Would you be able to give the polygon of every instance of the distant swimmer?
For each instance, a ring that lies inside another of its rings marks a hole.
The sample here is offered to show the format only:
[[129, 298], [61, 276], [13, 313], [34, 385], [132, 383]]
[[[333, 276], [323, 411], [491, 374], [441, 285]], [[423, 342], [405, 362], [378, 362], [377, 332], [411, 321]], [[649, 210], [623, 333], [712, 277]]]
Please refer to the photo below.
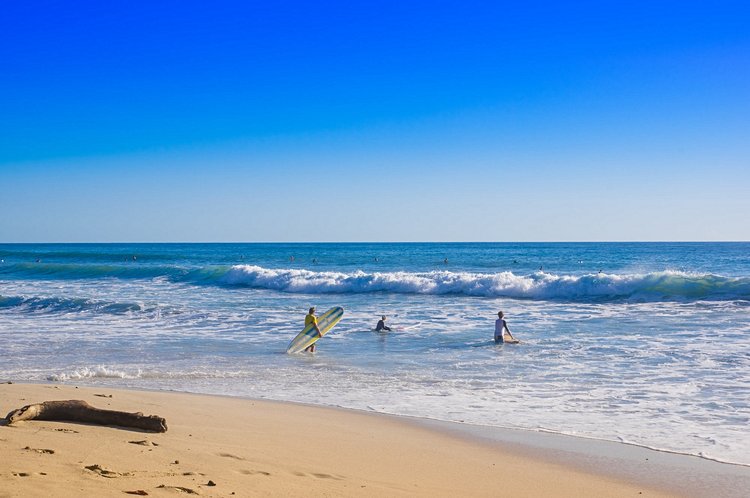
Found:
[[445, 258], [443, 262], [443, 263], [447, 265], [449, 262], [448, 258]]
[[[518, 343], [519, 341], [514, 338], [511, 333], [504, 318], [504, 314], [501, 310], [498, 314], [498, 318], [495, 323], [494, 340], [496, 344], [509, 343]], [[511, 340], [505, 340], [504, 336], [506, 331]]]
[[375, 263], [379, 262], [379, 258], [377, 257], [375, 257], [374, 260], [374, 262], [377, 262]]
[[385, 321], [387, 318], [384, 314], [378, 322], [375, 330], [379, 332], [382, 331], [391, 331], [391, 328], [390, 328], [385, 325]]
[[317, 264], [318, 262], [317, 258], [313, 258], [312, 262], [313, 264]]
[[[305, 327], [311, 324], [317, 332], [319, 336], [323, 336], [317, 323], [317, 318], [314, 313], [315, 313], [316, 307], [310, 307], [308, 314], [305, 318]], [[305, 352], [314, 352], [317, 345], [313, 344], [304, 349]]]
[[290, 256], [289, 259], [290, 262], [294, 262], [295, 260], [294, 256]]

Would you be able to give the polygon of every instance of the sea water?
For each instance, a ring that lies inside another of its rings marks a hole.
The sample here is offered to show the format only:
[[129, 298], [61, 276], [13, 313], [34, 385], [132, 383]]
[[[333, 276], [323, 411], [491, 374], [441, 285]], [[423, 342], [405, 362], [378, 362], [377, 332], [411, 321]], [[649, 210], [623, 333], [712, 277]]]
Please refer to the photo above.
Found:
[[[295, 401], [489, 426], [548, 431], [629, 443], [735, 463], [750, 463], [750, 243], [600, 243], [322, 244], [0, 244], [0, 379], [187, 391]], [[316, 306], [319, 314], [334, 306], [345, 307], [344, 319], [318, 343], [315, 354], [285, 355], [287, 344], [302, 329], [308, 307]], [[492, 339], [495, 319], [501, 309], [519, 345], [495, 345]], [[392, 332], [374, 332], [379, 316], [385, 315]]]

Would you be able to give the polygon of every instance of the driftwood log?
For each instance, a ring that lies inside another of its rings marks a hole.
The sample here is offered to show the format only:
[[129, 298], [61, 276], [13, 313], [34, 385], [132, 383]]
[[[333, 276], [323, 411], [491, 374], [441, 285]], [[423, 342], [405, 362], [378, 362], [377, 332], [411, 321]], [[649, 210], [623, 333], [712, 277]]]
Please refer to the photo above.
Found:
[[167, 432], [166, 419], [155, 415], [145, 416], [141, 413], [132, 413], [110, 410], [98, 409], [81, 400], [67, 400], [65, 401], [49, 401], [25, 406], [19, 409], [11, 411], [5, 418], [9, 425], [18, 421], [35, 420], [80, 422], [101, 425], [109, 425], [140, 429], [152, 432]]

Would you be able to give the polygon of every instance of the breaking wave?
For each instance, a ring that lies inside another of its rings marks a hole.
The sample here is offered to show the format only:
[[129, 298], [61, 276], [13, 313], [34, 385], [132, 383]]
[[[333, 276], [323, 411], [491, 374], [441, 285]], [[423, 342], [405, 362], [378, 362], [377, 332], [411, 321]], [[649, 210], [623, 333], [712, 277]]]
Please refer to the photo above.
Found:
[[511, 272], [485, 273], [438, 271], [420, 273], [402, 272], [367, 273], [360, 271], [350, 273], [332, 272], [317, 272], [293, 269], [270, 269], [248, 265], [238, 265], [231, 268], [221, 279], [227, 284], [295, 293], [355, 293], [386, 292], [408, 294], [457, 295], [545, 300], [565, 300], [576, 301], [628, 299], [650, 301], [673, 300], [750, 300], [750, 278], [733, 278], [707, 274], [703, 275], [672, 271], [619, 275], [613, 274], [561, 275], [539, 272], [528, 275], [516, 275]]
[[[544, 300], [590, 301], [613, 300], [658, 301], [693, 301], [697, 300], [750, 301], [750, 277], [735, 277], [675, 271], [619, 274], [600, 273], [580, 275], [557, 274], [540, 271], [525, 275], [515, 274], [509, 271], [490, 273], [459, 271], [440, 271], [418, 272], [399, 271], [365, 272], [316, 271], [288, 268], [267, 268], [255, 265], [211, 266], [189, 268], [173, 265], [111, 265], [24, 263], [0, 267], [0, 276], [25, 279], [66, 280], [112, 278], [117, 279], [157, 279], [179, 284], [257, 288], [290, 293], [363, 293], [384, 292], [405, 294], [456, 295]], [[56, 302], [28, 300], [14, 304], [14, 298], [0, 297], [0, 307], [22, 305], [31, 308], [88, 308], [109, 305], [75, 300]], [[112, 304], [113, 308], [124, 307], [124, 311], [137, 311], [134, 304]]]
[[95, 367], [83, 367], [67, 373], [53, 374], [47, 377], [47, 381], [62, 382], [73, 380], [80, 380], [96, 378], [131, 379], [136, 379], [141, 377], [141, 370], [134, 373], [129, 373], [113, 368], [99, 365]]

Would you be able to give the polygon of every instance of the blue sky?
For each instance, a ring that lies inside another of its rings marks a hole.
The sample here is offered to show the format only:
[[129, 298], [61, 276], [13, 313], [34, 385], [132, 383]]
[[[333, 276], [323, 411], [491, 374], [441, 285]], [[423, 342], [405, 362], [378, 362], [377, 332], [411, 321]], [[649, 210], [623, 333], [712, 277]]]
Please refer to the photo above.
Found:
[[730, 240], [750, 240], [750, 32], [750, 9], [741, 2], [194, 2], [29, 2], [7, 2], [0, 10], [0, 242], [71, 241], [343, 241]]

